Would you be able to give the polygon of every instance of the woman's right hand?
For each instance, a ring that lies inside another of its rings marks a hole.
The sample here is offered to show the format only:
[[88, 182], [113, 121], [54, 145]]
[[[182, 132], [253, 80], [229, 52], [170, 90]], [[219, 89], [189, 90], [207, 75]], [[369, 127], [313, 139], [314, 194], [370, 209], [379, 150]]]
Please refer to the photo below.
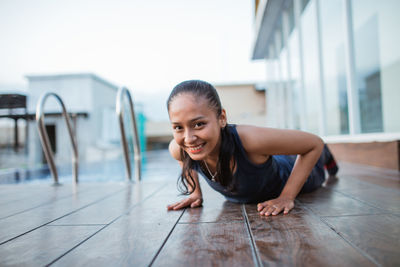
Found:
[[184, 199], [173, 204], [167, 206], [167, 209], [170, 210], [178, 210], [187, 207], [194, 208], [199, 207], [202, 205], [203, 201], [202, 195], [195, 194], [191, 194], [190, 196]]

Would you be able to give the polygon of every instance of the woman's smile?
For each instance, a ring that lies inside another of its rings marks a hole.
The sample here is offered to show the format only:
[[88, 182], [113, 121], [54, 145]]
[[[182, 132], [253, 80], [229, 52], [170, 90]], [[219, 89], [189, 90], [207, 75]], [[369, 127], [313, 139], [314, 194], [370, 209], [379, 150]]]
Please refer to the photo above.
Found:
[[185, 146], [185, 147], [187, 151], [188, 152], [192, 154], [196, 154], [200, 153], [203, 149], [203, 148], [206, 143], [204, 143], [194, 146]]
[[208, 102], [203, 98], [197, 98], [190, 94], [183, 94], [174, 98], [170, 105], [169, 114], [173, 130], [174, 138], [177, 144], [194, 160], [202, 160], [211, 155], [218, 155], [221, 126], [221, 119], [215, 115], [215, 110], [210, 109]]

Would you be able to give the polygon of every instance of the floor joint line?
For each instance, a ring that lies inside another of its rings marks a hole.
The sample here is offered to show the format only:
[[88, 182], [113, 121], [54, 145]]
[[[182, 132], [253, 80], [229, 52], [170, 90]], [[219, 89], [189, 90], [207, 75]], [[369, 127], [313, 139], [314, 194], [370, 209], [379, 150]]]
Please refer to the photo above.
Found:
[[347, 239], [338, 231], [326, 221], [325, 221], [323, 217], [317, 214], [310, 208], [303, 204], [303, 208], [307, 210], [315, 216], [324, 224], [330, 229], [338, 236], [344, 241], [348, 244], [363, 256], [365, 257], [377, 266], [381, 266], [377, 261], [366, 252], [364, 251], [356, 245], [351, 242], [351, 241]]
[[190, 225], [207, 224], [224, 224], [237, 223], [241, 223], [244, 221], [242, 220], [233, 220], [231, 221], [222, 221], [218, 222], [220, 221], [208, 222], [180, 222], [177, 224], [184, 225]]
[[177, 225], [178, 225], [180, 219], [181, 219], [187, 208], [185, 208], [170, 231], [165, 239], [158, 250], [157, 251], [155, 255], [149, 265], [149, 267], [153, 265], [156, 259], [161, 251], [164, 247], [169, 238]]
[[126, 189], [122, 189], [105, 196], [104, 197], [89, 203], [88, 204], [81, 207], [68, 213], [61, 216], [48, 222], [33, 228], [23, 233], [13, 237], [0, 243], [0, 245], [2, 245], [13, 240], [29, 233], [40, 228], [48, 225], [56, 221], [72, 214], [79, 211], [96, 203], [103, 200], [108, 198], [115, 194], [116, 194]]
[[76, 245], [64, 253], [60, 256], [55, 259], [48, 264], [44, 265], [46, 266], [49, 266], [53, 264], [66, 255], [85, 242], [94, 236], [101, 231], [109, 226], [116, 221], [122, 217], [126, 215], [135, 207], [139, 205], [151, 197], [155, 194], [160, 191], [165, 187], [163, 185], [141, 201], [135, 204], [130, 207], [128, 212], [124, 212], [120, 215], [112, 220], [112, 221], [105, 225], [97, 231], [85, 239], [80, 242]]
[[255, 243], [254, 237], [251, 230], [249, 221], [246, 210], [245, 209], [245, 204], [242, 204], [242, 211], [245, 222], [246, 229], [249, 236], [252, 249], [253, 257], [254, 259], [255, 257], [255, 265], [258, 266], [263, 266], [259, 254], [257, 250], [257, 247]]

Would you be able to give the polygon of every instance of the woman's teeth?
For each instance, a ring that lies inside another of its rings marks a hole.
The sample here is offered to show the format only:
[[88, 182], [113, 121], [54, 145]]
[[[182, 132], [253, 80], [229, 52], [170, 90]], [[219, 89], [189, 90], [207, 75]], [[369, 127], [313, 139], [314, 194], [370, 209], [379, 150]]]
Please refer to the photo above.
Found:
[[201, 145], [194, 147], [188, 147], [189, 152], [194, 153], [199, 152], [202, 148], [204, 145], [205, 144], [201, 144]]

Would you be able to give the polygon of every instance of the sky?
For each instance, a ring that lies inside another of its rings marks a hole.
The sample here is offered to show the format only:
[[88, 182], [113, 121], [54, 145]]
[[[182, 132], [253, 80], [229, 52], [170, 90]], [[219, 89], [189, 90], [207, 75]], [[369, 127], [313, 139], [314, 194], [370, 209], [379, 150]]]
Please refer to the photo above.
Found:
[[39, 75], [88, 72], [93, 73], [119, 86], [127, 86], [133, 91], [135, 96], [146, 105], [150, 102], [163, 104], [173, 86], [184, 80], [193, 79], [201, 79], [216, 84], [223, 84], [243, 82], [262, 82], [265, 77], [265, 66], [263, 61], [250, 61], [254, 36], [254, 5], [252, 0], [117, 0], [110, 1], [97, 0], [0, 0], [0, 91], [28, 88], [25, 75]]

